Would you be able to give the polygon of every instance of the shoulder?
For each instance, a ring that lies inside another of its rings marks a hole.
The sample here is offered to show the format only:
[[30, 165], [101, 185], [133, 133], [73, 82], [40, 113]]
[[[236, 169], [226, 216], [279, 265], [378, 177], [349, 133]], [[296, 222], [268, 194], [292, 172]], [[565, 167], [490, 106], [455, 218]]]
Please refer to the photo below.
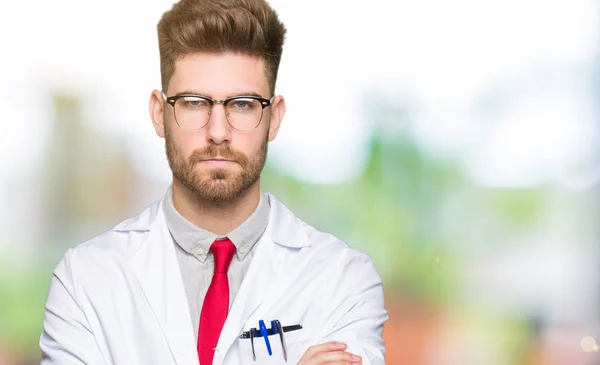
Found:
[[311, 244], [311, 248], [314, 250], [316, 254], [327, 259], [329, 265], [331, 265], [336, 271], [341, 272], [353, 273], [353, 276], [361, 272], [367, 274], [373, 275], [379, 278], [371, 258], [361, 249], [351, 247], [343, 240], [331, 233], [322, 231], [303, 221], [303, 228]]
[[137, 215], [127, 219], [121, 222], [111, 229], [87, 240], [67, 250], [56, 268], [56, 274], [66, 270], [70, 272], [80, 269], [84, 271], [91, 270], [95, 267], [102, 267], [114, 264], [130, 258], [136, 253], [149, 231], [151, 226], [157, 215], [161, 201], [157, 201], [146, 208]]
[[363, 273], [377, 281], [381, 281], [370, 257], [362, 250], [350, 247], [344, 240], [329, 232], [322, 231], [303, 221], [281, 202], [269, 193], [268, 197], [271, 207], [272, 219], [277, 221], [277, 227], [273, 227], [273, 237], [276, 242], [292, 241], [290, 244], [302, 249], [306, 258], [309, 258], [312, 264], [340, 272], [350, 272], [354, 274]]

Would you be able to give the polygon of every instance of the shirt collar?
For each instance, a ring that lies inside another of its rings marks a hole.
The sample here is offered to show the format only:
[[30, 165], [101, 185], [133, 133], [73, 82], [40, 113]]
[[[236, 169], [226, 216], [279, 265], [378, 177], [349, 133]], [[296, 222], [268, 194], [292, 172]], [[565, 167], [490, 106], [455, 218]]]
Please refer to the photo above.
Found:
[[268, 201], [261, 191], [258, 205], [254, 212], [239, 226], [224, 236], [220, 236], [207, 230], [201, 228], [195, 225], [182, 216], [174, 207], [172, 197], [172, 187], [169, 187], [164, 201], [163, 208], [168, 228], [175, 242], [185, 251], [193, 255], [202, 262], [206, 260], [210, 247], [214, 241], [218, 239], [229, 238], [236, 247], [236, 255], [239, 260], [243, 260], [263, 234], [268, 224], [270, 212], [270, 207]]

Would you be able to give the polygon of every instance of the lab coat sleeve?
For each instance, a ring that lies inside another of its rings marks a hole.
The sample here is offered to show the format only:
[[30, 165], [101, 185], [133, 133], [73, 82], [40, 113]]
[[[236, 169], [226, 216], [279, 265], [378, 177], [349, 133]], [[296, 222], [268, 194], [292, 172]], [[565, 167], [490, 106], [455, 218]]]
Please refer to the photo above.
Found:
[[40, 339], [40, 346], [42, 354], [41, 365], [79, 365], [84, 364], [88, 365], [105, 364], [95, 339], [85, 315], [77, 300], [75, 281], [73, 270], [72, 249], [70, 249], [59, 263], [54, 271], [46, 304], [42, 333]]
[[384, 323], [388, 318], [384, 305], [384, 297], [381, 279], [377, 273], [370, 258], [360, 250], [348, 249], [342, 257], [328, 279], [330, 283], [326, 287], [322, 298], [330, 298], [326, 311], [327, 317], [323, 331], [323, 335], [319, 342], [338, 341], [348, 344], [347, 351], [362, 357], [364, 365], [385, 365], [385, 345], [382, 336]]

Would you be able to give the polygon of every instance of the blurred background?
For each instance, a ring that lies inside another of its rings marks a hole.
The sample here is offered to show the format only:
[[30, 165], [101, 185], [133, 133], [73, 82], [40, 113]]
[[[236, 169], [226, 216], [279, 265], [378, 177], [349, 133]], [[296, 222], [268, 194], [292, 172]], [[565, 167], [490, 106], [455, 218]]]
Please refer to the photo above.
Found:
[[[600, 365], [600, 285], [598, 268], [600, 261], [600, 4], [594, 0], [372, 0], [367, 2], [335, 0], [271, 0], [289, 30], [276, 92], [287, 97], [288, 110], [280, 135], [270, 147], [268, 164], [263, 175], [263, 190], [272, 192], [306, 221], [369, 253], [383, 278], [390, 319], [385, 328], [388, 365]], [[33, 1], [0, 3], [0, 251], [0, 365], [27, 365], [40, 363], [38, 343], [51, 272], [66, 249], [107, 230], [161, 197], [171, 181], [162, 141], [154, 134], [146, 107], [151, 90], [161, 87], [155, 25], [173, 1]]]

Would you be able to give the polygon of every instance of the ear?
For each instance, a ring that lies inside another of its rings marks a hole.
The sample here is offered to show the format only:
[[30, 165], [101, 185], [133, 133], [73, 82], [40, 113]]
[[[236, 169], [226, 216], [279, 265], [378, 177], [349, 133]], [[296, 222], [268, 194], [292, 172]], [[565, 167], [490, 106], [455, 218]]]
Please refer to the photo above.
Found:
[[153, 125], [156, 132], [159, 137], [164, 138], [165, 136], [164, 111], [166, 104], [163, 93], [158, 90], [153, 90], [149, 102], [149, 110]]
[[274, 140], [279, 130], [281, 123], [286, 111], [286, 107], [285, 100], [283, 96], [276, 96], [273, 101], [270, 107], [271, 111], [270, 127], [268, 133], [268, 139], [270, 142]]

